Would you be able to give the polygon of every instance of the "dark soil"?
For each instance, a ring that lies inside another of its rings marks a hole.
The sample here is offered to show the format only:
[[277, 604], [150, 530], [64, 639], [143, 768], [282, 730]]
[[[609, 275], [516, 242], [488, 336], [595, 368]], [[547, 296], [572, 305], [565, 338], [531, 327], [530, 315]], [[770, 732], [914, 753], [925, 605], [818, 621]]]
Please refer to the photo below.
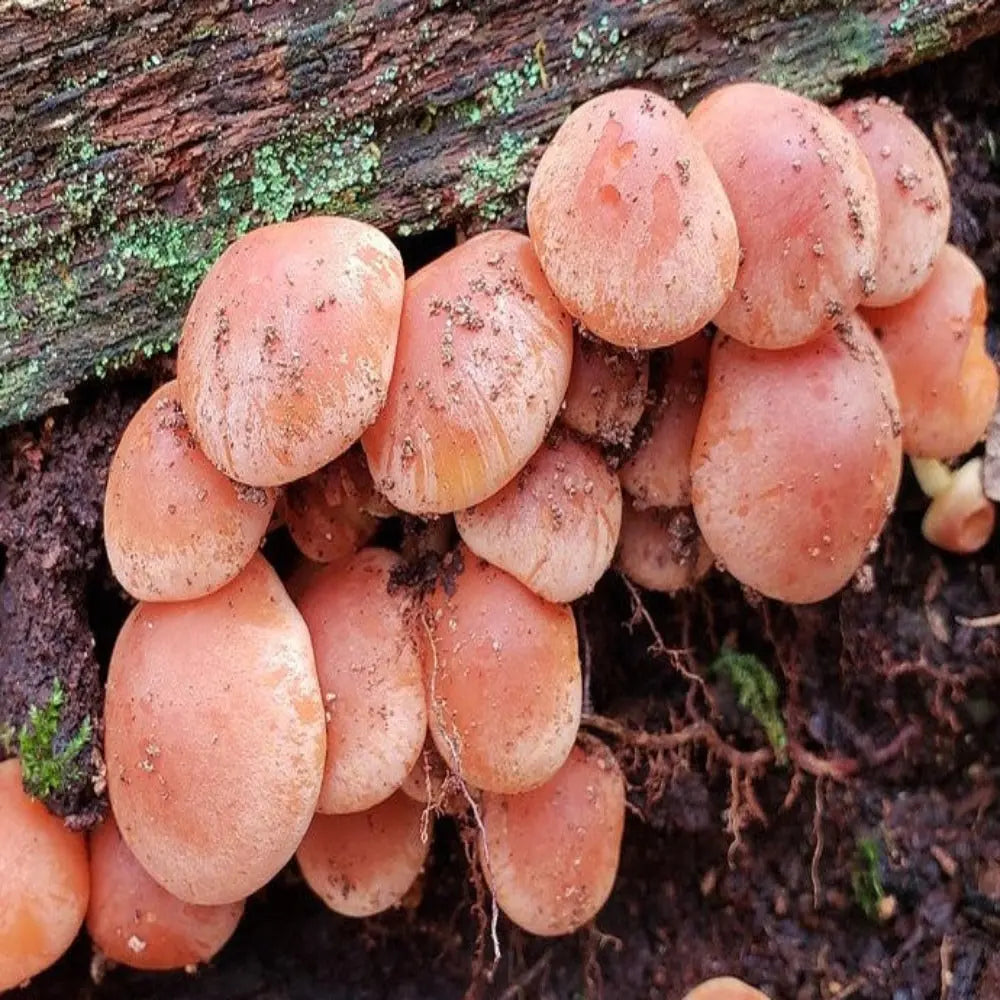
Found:
[[[500, 921], [501, 960], [491, 983], [482, 973], [492, 959], [482, 901], [467, 873], [462, 835], [452, 821], [442, 819], [420, 902], [383, 918], [354, 923], [331, 915], [306, 891], [292, 868], [252, 900], [237, 935], [214, 964], [195, 975], [146, 976], [115, 969], [94, 985], [86, 940], [20, 996], [34, 998], [413, 998], [447, 1000], [471, 990], [487, 998], [678, 998], [699, 979], [724, 972], [742, 976], [779, 1000], [996, 1000], [1000, 995], [1000, 817], [997, 812], [999, 631], [960, 623], [1000, 609], [997, 541], [972, 560], [942, 556], [919, 537], [921, 497], [907, 478], [897, 512], [871, 565], [843, 594], [814, 608], [791, 609], [755, 598], [719, 576], [680, 601], [633, 593], [611, 576], [578, 609], [591, 677], [594, 725], [619, 752], [632, 784], [620, 879], [595, 928], [556, 942], [528, 938]], [[21, 723], [28, 705], [45, 699], [57, 676], [68, 693], [63, 738], [100, 713], [100, 672], [129, 605], [109, 575], [100, 540], [101, 491], [111, 450], [124, 422], [169, 367], [86, 392], [50, 420], [3, 435], [0, 498], [0, 722]], [[972, 252], [988, 277], [994, 315], [1000, 315], [1000, 39], [884, 84], [936, 138], [953, 175], [954, 240]], [[759, 656], [781, 683], [788, 762], [776, 762], [761, 728], [737, 703], [729, 684], [707, 669], [724, 643]], [[90, 773], [50, 804], [84, 826], [101, 810]], [[881, 895], [881, 915], [863, 911]]]

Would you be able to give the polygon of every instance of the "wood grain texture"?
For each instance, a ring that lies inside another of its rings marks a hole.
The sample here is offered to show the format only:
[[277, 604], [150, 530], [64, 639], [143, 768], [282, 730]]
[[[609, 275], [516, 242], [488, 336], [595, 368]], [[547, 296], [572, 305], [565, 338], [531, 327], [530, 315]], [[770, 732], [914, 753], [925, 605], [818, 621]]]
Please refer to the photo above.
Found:
[[354, 3], [230, 0], [0, 0], [0, 426], [42, 413], [83, 380], [173, 346], [187, 300], [207, 266], [235, 234], [257, 225], [307, 212], [343, 213], [370, 220], [398, 237], [455, 223], [469, 229], [519, 221], [526, 182], [543, 143], [574, 104], [612, 85], [640, 79], [686, 105], [721, 81], [755, 76], [822, 99], [835, 98], [844, 80], [914, 65], [1000, 29], [998, 0], [534, 0], [358, 0]]

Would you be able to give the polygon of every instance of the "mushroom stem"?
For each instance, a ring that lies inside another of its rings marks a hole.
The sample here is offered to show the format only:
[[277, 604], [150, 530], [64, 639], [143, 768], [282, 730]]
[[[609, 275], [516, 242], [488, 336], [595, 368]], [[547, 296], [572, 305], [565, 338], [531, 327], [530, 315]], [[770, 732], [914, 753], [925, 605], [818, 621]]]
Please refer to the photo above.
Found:
[[910, 463], [918, 483], [925, 495], [932, 499], [936, 498], [946, 491], [952, 484], [955, 474], [944, 461], [934, 458], [927, 458], [910, 456]]
[[975, 553], [988, 542], [994, 530], [996, 516], [995, 505], [985, 496], [982, 478], [982, 458], [973, 458], [949, 475], [950, 480], [943, 490], [933, 494], [925, 487], [932, 500], [922, 521], [922, 532], [925, 538], [934, 545], [947, 551], [963, 554]]

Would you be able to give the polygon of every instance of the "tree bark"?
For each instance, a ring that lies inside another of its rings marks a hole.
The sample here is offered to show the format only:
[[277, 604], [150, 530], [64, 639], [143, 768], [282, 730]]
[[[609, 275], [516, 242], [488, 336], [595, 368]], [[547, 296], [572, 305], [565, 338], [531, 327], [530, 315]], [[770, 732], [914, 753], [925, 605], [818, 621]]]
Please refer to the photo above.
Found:
[[369, 220], [399, 237], [438, 227], [519, 223], [523, 191], [542, 145], [571, 107], [600, 90], [637, 79], [656, 86], [686, 106], [718, 82], [754, 76], [825, 100], [836, 97], [844, 80], [908, 67], [1000, 29], [998, 0], [597, 0], [362, 0], [340, 4], [301, 0], [0, 0], [0, 426], [41, 414], [83, 380], [173, 346], [187, 301], [211, 261], [233, 237], [247, 228], [309, 212], [343, 213]]

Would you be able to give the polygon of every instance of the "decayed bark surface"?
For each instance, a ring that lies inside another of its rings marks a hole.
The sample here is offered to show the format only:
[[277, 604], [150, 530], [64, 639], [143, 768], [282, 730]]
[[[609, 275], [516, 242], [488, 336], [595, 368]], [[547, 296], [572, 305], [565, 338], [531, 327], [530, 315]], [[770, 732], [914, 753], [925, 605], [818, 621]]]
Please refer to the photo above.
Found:
[[613, 84], [641, 78], [685, 104], [722, 80], [753, 76], [829, 99], [847, 77], [896, 69], [957, 48], [1000, 27], [997, 0], [747, 0], [357, 0], [353, 3], [233, 0], [0, 0], [0, 426], [40, 413], [86, 377], [171, 346], [186, 301], [211, 260], [235, 234], [249, 227], [312, 210], [350, 214], [374, 221], [396, 235], [457, 223], [471, 227], [517, 219], [519, 199], [542, 144], [573, 104]]

